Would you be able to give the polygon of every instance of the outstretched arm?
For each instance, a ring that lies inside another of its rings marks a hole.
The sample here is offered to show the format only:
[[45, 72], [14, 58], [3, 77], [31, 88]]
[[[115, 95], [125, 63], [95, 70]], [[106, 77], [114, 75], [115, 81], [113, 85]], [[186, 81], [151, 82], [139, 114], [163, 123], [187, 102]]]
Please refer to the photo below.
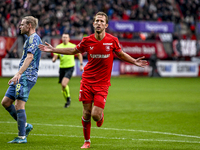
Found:
[[140, 67], [144, 67], [148, 65], [148, 64], [146, 60], [141, 60], [145, 58], [144, 56], [142, 57], [140, 57], [136, 59], [132, 58], [131, 56], [126, 53], [122, 51], [119, 52], [115, 54], [122, 60], [130, 63]]
[[56, 48], [52, 47], [49, 43], [45, 42], [46, 45], [43, 45], [41, 44], [38, 46], [41, 51], [48, 52], [56, 53], [68, 55], [74, 55], [78, 53], [80, 53], [74, 48]]

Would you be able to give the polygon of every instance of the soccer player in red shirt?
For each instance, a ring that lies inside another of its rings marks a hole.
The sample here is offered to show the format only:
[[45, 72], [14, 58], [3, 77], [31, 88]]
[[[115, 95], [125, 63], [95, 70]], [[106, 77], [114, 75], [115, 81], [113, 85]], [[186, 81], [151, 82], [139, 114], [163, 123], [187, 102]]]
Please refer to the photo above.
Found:
[[146, 60], [141, 60], [145, 57], [142, 57], [135, 59], [126, 53], [122, 51], [119, 42], [117, 38], [105, 32], [105, 31], [108, 26], [108, 16], [102, 12], [98, 12], [95, 16], [93, 21], [93, 25], [95, 33], [87, 37], [84, 37], [80, 43], [74, 48], [53, 48], [50, 44], [46, 43], [46, 45], [39, 45], [39, 47], [42, 51], [51, 52], [69, 55], [87, 52], [88, 54], [88, 64], [84, 67], [84, 71], [82, 75], [81, 85], [80, 86], [79, 101], [82, 101], [83, 105], [83, 113], [82, 120], [83, 130], [85, 141], [84, 145], [80, 148], [89, 148], [91, 143], [90, 138], [91, 120], [91, 116], [98, 127], [102, 126], [104, 119], [104, 113], [103, 113], [108, 93], [108, 89], [110, 85], [110, 81], [112, 68], [113, 63], [114, 53], [122, 60], [130, 63], [140, 67], [144, 67], [148, 64]]

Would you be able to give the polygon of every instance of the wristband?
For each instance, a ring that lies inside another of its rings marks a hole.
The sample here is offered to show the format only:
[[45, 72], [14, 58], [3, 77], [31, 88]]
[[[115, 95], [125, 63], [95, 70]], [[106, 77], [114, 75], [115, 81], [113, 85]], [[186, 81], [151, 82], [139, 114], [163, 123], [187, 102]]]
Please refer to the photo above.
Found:
[[80, 65], [83, 65], [83, 63], [80, 63]]

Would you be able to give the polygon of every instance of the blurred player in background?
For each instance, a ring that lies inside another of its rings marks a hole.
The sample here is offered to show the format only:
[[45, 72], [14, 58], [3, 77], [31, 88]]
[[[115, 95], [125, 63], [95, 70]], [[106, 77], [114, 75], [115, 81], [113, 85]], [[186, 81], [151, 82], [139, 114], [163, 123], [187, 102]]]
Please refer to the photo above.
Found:
[[[35, 84], [37, 80], [38, 75], [39, 63], [41, 55], [41, 52], [38, 47], [39, 44], [43, 44], [39, 36], [37, 35], [35, 30], [38, 24], [38, 19], [33, 17], [34, 16], [27, 16], [22, 19], [20, 26], [21, 34], [26, 34], [28, 37], [24, 44], [23, 51], [23, 55], [20, 62], [18, 71], [13, 78], [9, 80], [8, 85], [9, 83], [9, 86], [1, 103], [10, 114], [17, 122], [18, 128], [18, 137], [17, 137], [13, 140], [7, 143], [27, 143], [27, 137], [29, 133], [33, 128], [34, 127], [30, 124], [26, 123], [26, 118], [27, 120], [25, 109], [25, 105], [28, 99], [30, 90]], [[15, 101], [15, 107], [13, 104]]]
[[82, 120], [83, 130], [85, 141], [81, 148], [89, 148], [91, 143], [90, 138], [91, 120], [91, 116], [98, 127], [101, 127], [104, 121], [104, 109], [110, 84], [111, 73], [112, 69], [114, 54], [115, 53], [120, 59], [140, 67], [144, 67], [148, 64], [146, 60], [141, 60], [145, 57], [142, 57], [135, 59], [130, 56], [126, 53], [122, 51], [119, 42], [117, 38], [105, 32], [105, 31], [108, 26], [108, 16], [102, 12], [98, 12], [95, 16], [93, 21], [93, 25], [95, 33], [87, 37], [83, 38], [81, 42], [74, 48], [54, 48], [46, 42], [47, 46], [43, 45], [39, 45], [39, 48], [43, 51], [49, 52], [53, 52], [70, 55], [74, 54], [88, 52], [88, 62], [84, 68], [84, 71], [82, 75], [81, 85], [80, 86], [79, 101], [82, 101], [83, 105], [83, 113]]
[[[68, 84], [70, 79], [72, 76], [74, 69], [75, 64], [74, 55], [66, 55], [54, 53], [52, 60], [54, 63], [58, 57], [60, 59], [59, 74], [59, 83], [61, 83], [62, 91], [64, 98], [66, 101], [65, 105], [63, 106], [66, 108], [70, 106], [71, 101], [69, 88]], [[76, 45], [69, 42], [70, 39], [69, 34], [65, 34], [65, 32], [62, 36], [62, 43], [56, 46], [56, 48], [75, 48], [76, 46]], [[83, 61], [82, 54], [78, 53], [77, 55], [80, 62], [80, 71], [83, 71]]]

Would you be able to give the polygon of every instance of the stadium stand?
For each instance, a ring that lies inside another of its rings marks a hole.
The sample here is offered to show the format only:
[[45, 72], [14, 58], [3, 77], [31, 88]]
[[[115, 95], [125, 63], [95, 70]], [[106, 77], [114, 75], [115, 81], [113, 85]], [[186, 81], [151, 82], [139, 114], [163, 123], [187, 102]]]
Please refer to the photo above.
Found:
[[[19, 34], [18, 28], [19, 22], [23, 16], [28, 15], [32, 15], [39, 18], [39, 27], [37, 31], [41, 37], [48, 35], [53, 36], [60, 35], [64, 32], [69, 32], [71, 37], [76, 37], [80, 38], [91, 33], [92, 33], [93, 28], [91, 27], [92, 17], [95, 13], [99, 11], [103, 11], [107, 13], [110, 19], [115, 20], [129, 20], [152, 21], [170, 21], [176, 24], [175, 32], [179, 32], [185, 36], [189, 28], [193, 33], [195, 30], [195, 23], [200, 20], [200, 5], [198, 0], [175, 0], [177, 1], [169, 0], [139, 0], [135, 1], [131, 0], [99, 0], [95, 1], [91, 0], [85, 0], [81, 1], [75, 0], [12, 0], [6, 0], [1, 2], [0, 7], [0, 15], [1, 19], [0, 26], [0, 35], [13, 37]], [[125, 34], [121, 35], [118, 32], [117, 36], [122, 38], [129, 39], [134, 37], [133, 35], [127, 35]], [[137, 39], [137, 33], [135, 33], [135, 36]]]
[[[141, 21], [174, 22], [174, 32], [172, 35], [172, 40], [181, 39], [192, 39], [196, 40], [198, 38], [198, 34], [196, 32], [196, 24], [200, 19], [200, 2], [197, 0], [94, 0], [85, 0], [81, 1], [77, 0], [1, 0], [0, 7], [0, 36], [13, 37], [20, 35], [18, 28], [19, 24], [22, 17], [28, 15], [33, 15], [39, 19], [39, 27], [37, 28], [37, 32], [41, 37], [48, 36], [55, 37], [59, 36], [64, 32], [69, 33], [71, 38], [81, 39], [83, 37], [89, 35], [93, 33], [93, 29], [92, 24], [93, 18], [91, 17], [99, 11], [103, 11], [106, 12], [110, 20], [118, 20]], [[163, 38], [157, 33], [152, 32], [144, 35], [147, 35], [145, 37], [141, 34], [137, 32], [129, 33], [131, 32], [114, 32], [108, 29], [107, 32], [111, 33], [117, 37], [122, 40], [153, 40], [162, 41]]]

